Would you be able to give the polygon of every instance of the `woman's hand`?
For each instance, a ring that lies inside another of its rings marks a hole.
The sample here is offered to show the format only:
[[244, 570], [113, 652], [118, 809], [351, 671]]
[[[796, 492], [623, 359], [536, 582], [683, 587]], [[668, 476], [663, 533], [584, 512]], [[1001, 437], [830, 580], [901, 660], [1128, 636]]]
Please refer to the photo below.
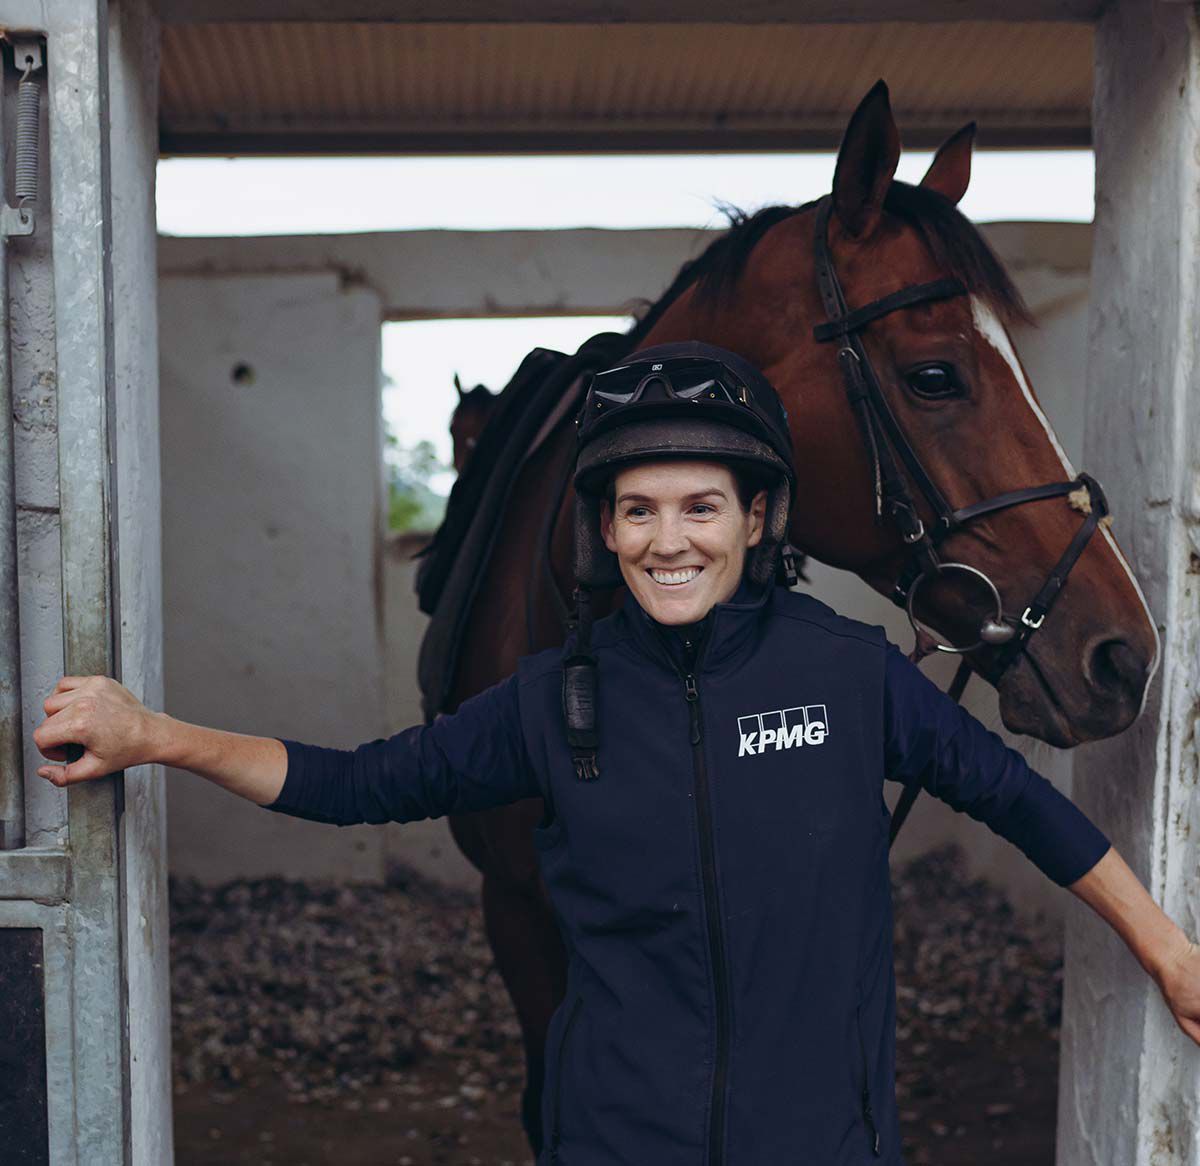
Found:
[[34, 731], [33, 738], [40, 752], [50, 761], [67, 761], [66, 744], [74, 743], [84, 747], [83, 757], [64, 766], [41, 766], [37, 773], [59, 787], [93, 779], [156, 760], [161, 736], [161, 715], [146, 708], [132, 693], [116, 680], [103, 676], [63, 676], [43, 705], [48, 717]]
[[1196, 1044], [1200, 1045], [1200, 946], [1184, 938], [1162, 965], [1155, 977], [1164, 998], [1178, 1025]]

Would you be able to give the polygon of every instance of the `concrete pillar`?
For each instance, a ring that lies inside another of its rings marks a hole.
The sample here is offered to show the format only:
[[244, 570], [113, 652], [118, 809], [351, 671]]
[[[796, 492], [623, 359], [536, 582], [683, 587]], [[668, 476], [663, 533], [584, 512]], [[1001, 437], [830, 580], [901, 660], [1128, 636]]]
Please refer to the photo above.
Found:
[[[1193, 4], [1120, 0], [1106, 9], [1097, 26], [1094, 134], [1097, 157], [1097, 197], [1090, 305], [1089, 404], [1082, 464], [1104, 481], [1126, 547], [1163, 633], [1163, 658], [1142, 718], [1119, 738], [1081, 748], [1076, 754], [1073, 798], [1098, 822], [1165, 911], [1195, 939], [1200, 905], [1200, 799], [1197, 795], [1197, 729], [1200, 725], [1200, 408], [1196, 343], [1200, 252], [1200, 43]], [[1115, 934], [1083, 905], [1074, 901], [1068, 914], [1065, 998], [1057, 1144], [1059, 1166], [1193, 1166], [1200, 1161], [1200, 1050], [1178, 1029], [1155, 987]]]

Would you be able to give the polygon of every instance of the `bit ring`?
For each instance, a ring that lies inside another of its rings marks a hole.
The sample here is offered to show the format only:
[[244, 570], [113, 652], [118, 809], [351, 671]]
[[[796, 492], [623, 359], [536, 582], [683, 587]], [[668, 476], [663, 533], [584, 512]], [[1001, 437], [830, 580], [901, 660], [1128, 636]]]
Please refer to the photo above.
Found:
[[[971, 574], [984, 583], [991, 593], [995, 603], [995, 612], [991, 618], [996, 625], [1004, 622], [1001, 598], [995, 585], [985, 573], [967, 564], [954, 562], [938, 562], [932, 571], [925, 572], [914, 581], [908, 592], [906, 603], [906, 610], [911, 625], [917, 633], [924, 633], [932, 642], [937, 651], [953, 654], [967, 653], [985, 645], [985, 641], [981, 638], [971, 645], [964, 647], [956, 647], [943, 644], [937, 640], [936, 633], [917, 618], [913, 610], [915, 597], [921, 584], [944, 571], [956, 570]], [[986, 618], [981, 624], [987, 622]]]

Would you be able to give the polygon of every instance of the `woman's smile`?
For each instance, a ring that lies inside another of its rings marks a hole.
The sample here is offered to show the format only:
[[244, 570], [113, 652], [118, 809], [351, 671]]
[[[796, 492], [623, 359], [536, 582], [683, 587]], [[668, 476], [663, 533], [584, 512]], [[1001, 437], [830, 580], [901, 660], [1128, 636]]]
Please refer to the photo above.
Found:
[[685, 586], [697, 578], [704, 568], [700, 567], [690, 567], [682, 569], [648, 568], [647, 572], [656, 583], [662, 586], [674, 588]]

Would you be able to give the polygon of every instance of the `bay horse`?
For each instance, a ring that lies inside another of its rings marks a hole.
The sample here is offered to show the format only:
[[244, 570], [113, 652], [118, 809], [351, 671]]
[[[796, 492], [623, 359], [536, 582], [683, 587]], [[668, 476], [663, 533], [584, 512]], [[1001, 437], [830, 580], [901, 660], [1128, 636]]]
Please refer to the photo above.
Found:
[[[882, 81], [863, 100], [849, 122], [837, 157], [826, 242], [849, 306], [864, 305], [915, 286], [952, 278], [968, 293], [905, 305], [867, 324], [860, 335], [887, 402], [927, 474], [952, 506], [960, 507], [1010, 491], [1075, 476], [1015, 354], [1006, 325], [1028, 317], [1017, 290], [979, 233], [955, 208], [969, 182], [974, 125], [947, 139], [918, 186], [894, 180], [901, 144]], [[818, 204], [768, 207], [743, 217], [684, 268], [631, 331], [632, 349], [692, 338], [733, 350], [763, 370], [778, 390], [789, 415], [799, 485], [789, 534], [793, 545], [827, 563], [851, 571], [888, 596], [908, 556], [897, 529], [877, 521], [872, 459], [850, 406], [835, 346], [816, 341], [813, 327], [828, 317], [817, 285], [814, 228]], [[996, 666], [998, 648], [984, 642], [965, 656], [973, 670], [995, 682], [1007, 728], [1064, 747], [1121, 732], [1139, 715], [1159, 656], [1158, 632], [1135, 578], [1106, 523], [1086, 543], [1047, 623], [1001, 675]], [[574, 460], [574, 428], [568, 418], [525, 464], [514, 486], [496, 546], [468, 620], [451, 707], [515, 671], [518, 655], [562, 644], [562, 597], [572, 593], [572, 494], [555, 490]], [[457, 844], [483, 874], [482, 899], [486, 932], [522, 1027], [527, 1073], [521, 1108], [523, 1127], [536, 1154], [541, 1146], [540, 1110], [547, 1025], [565, 990], [566, 954], [539, 876], [531, 832], [544, 813], [540, 798], [448, 820]], [[1016, 612], [1038, 591], [1081, 525], [1078, 503], [1061, 495], [987, 513], [949, 536], [955, 559], [985, 572]], [[980, 623], [978, 604], [955, 577], [924, 589], [921, 619], [957, 644], [968, 644]], [[550, 571], [539, 570], [540, 534], [551, 519]], [[593, 607], [601, 617], [618, 599], [597, 595]]]

